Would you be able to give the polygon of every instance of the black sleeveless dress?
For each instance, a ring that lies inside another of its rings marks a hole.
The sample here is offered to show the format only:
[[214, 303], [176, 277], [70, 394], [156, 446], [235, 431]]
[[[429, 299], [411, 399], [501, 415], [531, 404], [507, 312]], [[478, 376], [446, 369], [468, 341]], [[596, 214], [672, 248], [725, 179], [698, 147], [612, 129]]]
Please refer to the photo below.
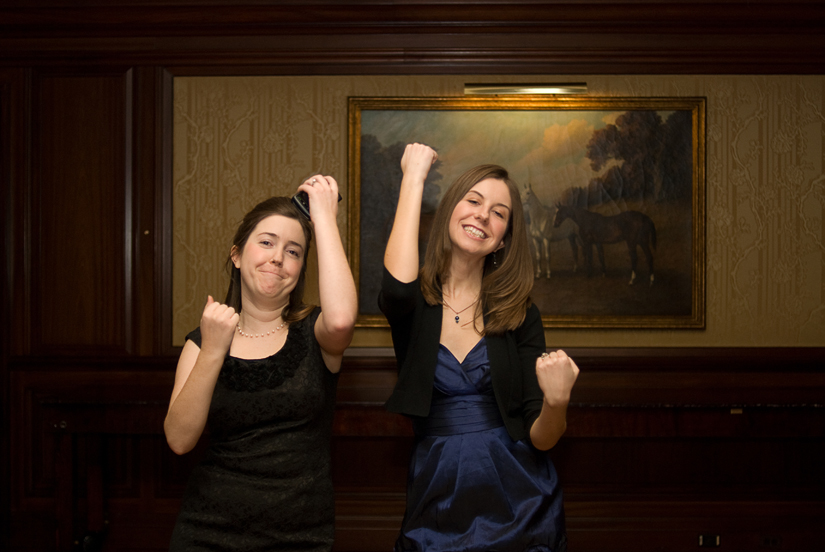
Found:
[[[192, 472], [173, 534], [170, 551], [220, 550], [225, 551], [329, 551], [334, 539], [334, 500], [330, 469], [330, 442], [337, 378], [325, 366], [312, 328], [321, 309], [316, 309], [310, 317], [290, 326], [285, 344], [274, 356], [258, 360], [245, 360], [227, 356], [214, 391], [208, 419], [210, 445], [204, 459]], [[186, 337], [200, 346], [200, 332], [198, 328]]]

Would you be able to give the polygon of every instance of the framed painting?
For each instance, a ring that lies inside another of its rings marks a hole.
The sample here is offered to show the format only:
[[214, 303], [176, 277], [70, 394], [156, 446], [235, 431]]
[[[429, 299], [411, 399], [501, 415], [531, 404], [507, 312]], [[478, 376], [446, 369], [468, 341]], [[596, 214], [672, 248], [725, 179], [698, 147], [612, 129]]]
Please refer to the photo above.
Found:
[[420, 254], [425, 249], [430, 226], [441, 195], [462, 172], [484, 162], [502, 165], [519, 185], [533, 258], [534, 282], [532, 298], [541, 311], [545, 327], [612, 328], [705, 328], [705, 98], [685, 97], [464, 97], [448, 98], [384, 98], [354, 97], [349, 99], [349, 253], [359, 292], [359, 327], [380, 327], [388, 325], [377, 307], [384, 248], [391, 229], [402, 176], [399, 163], [407, 142], [430, 144], [440, 155], [425, 184], [419, 239]]

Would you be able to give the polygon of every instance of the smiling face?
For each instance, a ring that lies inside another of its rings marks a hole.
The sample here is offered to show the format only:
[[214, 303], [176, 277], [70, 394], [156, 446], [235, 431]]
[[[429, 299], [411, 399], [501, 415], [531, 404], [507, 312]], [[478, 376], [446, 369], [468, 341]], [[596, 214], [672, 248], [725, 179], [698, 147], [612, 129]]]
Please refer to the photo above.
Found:
[[472, 256], [485, 256], [499, 248], [506, 234], [512, 210], [510, 192], [504, 181], [493, 178], [487, 178], [474, 185], [459, 201], [453, 210], [449, 223], [449, 231], [450, 239], [456, 249]]
[[280, 215], [272, 215], [259, 222], [249, 236], [241, 251], [234, 249], [232, 255], [232, 263], [240, 270], [242, 294], [244, 303], [249, 300], [270, 301], [279, 304], [285, 303], [288, 299], [289, 294], [296, 286], [304, 264], [306, 247], [304, 233], [300, 223], [294, 219]]

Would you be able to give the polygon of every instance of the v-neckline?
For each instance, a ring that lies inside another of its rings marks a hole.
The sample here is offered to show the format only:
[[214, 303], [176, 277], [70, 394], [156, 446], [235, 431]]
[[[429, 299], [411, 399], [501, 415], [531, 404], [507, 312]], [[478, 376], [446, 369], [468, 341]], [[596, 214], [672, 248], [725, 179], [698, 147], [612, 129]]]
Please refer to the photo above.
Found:
[[477, 343], [466, 353], [463, 359], [459, 360], [457, 356], [445, 345], [442, 343], [438, 344], [445, 349], [448, 352], [452, 358], [456, 360], [461, 367], [467, 359], [479, 346], [484, 340], [484, 337], [481, 337]]

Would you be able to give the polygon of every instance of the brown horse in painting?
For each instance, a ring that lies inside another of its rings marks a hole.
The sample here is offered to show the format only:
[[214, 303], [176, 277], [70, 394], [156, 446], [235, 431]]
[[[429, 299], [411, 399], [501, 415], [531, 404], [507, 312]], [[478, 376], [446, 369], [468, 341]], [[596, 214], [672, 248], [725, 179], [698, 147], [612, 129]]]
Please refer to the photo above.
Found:
[[592, 245], [596, 247], [601, 265], [603, 276], [606, 272], [603, 248], [603, 244], [626, 242], [631, 262], [631, 275], [630, 284], [634, 283], [636, 276], [637, 253], [635, 248], [640, 247], [646, 259], [649, 271], [649, 281], [652, 286], [654, 279], [653, 256], [651, 248], [656, 249], [656, 232], [654, 222], [646, 215], [637, 211], [626, 211], [613, 216], [606, 216], [579, 208], [557, 204], [557, 210], [553, 223], [556, 228], [568, 219], [573, 220], [578, 227], [588, 271], [588, 275], [592, 275]]

